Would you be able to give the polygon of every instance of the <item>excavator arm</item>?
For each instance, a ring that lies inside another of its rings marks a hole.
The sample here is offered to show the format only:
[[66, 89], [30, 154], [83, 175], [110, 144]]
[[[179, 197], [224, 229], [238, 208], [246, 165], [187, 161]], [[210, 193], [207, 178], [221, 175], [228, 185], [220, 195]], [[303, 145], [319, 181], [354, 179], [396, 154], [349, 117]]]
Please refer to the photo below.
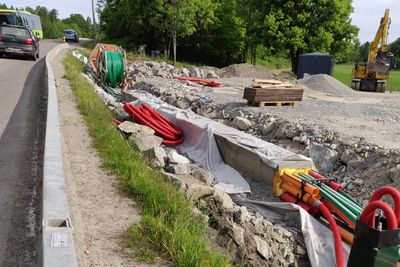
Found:
[[386, 9], [385, 12], [384, 16], [381, 20], [380, 25], [371, 46], [368, 59], [368, 65], [371, 66], [376, 63], [377, 57], [377, 55], [382, 54], [387, 54], [389, 50], [387, 42], [388, 36], [389, 25], [390, 25], [389, 9]]

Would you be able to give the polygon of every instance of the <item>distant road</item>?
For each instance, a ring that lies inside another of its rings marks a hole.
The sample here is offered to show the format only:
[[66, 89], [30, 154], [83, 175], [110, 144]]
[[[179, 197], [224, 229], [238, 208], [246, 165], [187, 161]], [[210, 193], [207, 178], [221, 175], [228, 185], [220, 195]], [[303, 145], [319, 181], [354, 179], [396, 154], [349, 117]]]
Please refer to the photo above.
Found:
[[48, 52], [60, 42], [52, 40], [40, 40], [40, 58], [37, 62], [15, 58], [0, 58], [0, 266], [36, 266], [38, 259], [38, 251], [40, 216], [43, 145], [46, 115], [46, 108], [45, 57]]

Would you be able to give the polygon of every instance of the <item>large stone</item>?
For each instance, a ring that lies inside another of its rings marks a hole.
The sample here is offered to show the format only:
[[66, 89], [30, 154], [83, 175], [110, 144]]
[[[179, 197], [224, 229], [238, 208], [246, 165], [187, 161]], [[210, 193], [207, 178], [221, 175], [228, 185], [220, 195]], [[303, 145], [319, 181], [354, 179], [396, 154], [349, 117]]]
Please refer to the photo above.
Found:
[[239, 117], [235, 117], [234, 122], [238, 129], [242, 130], [246, 130], [250, 129], [253, 125], [253, 123], [249, 120], [245, 118]]
[[190, 162], [190, 160], [184, 156], [180, 155], [177, 151], [173, 150], [170, 150], [168, 153], [168, 157], [169, 163], [176, 164], [189, 164]]
[[316, 144], [311, 144], [309, 151], [310, 156], [314, 162], [318, 170], [323, 173], [327, 173], [333, 171], [334, 168], [336, 164], [337, 160], [338, 157], [336, 152], [324, 146]]
[[245, 244], [244, 236], [244, 232], [245, 232], [243, 228], [234, 224], [233, 224], [229, 232], [231, 232], [228, 234], [232, 237], [236, 244], [239, 244], [237, 245], [241, 246]]
[[225, 110], [223, 109], [221, 110], [217, 112], [216, 111], [215, 119], [217, 119], [222, 120], [226, 118]]
[[199, 69], [197, 68], [192, 68], [190, 71], [189, 75], [191, 76], [189, 77], [201, 78], [201, 73]]
[[255, 235], [254, 236], [253, 238], [256, 244], [256, 248], [258, 252], [263, 258], [267, 260], [271, 258], [273, 256], [272, 251], [269, 245], [266, 241]]
[[185, 109], [189, 108], [191, 105], [190, 100], [186, 97], [180, 97], [176, 102], [176, 104], [175, 104], [178, 108]]
[[163, 176], [165, 181], [170, 182], [173, 186], [182, 191], [185, 191], [187, 187], [187, 184], [182, 180], [174, 174], [169, 173], [162, 171], [161, 172]]
[[232, 210], [233, 208], [233, 202], [230, 196], [222, 190], [216, 189], [213, 198], [214, 196], [215, 201], [219, 203], [223, 209], [228, 210]]
[[158, 67], [153, 67], [152, 71], [155, 76], [158, 76], [163, 78], [167, 78], [169, 75], [169, 73], [162, 69]]
[[398, 165], [397, 166], [392, 168], [388, 171], [387, 176], [391, 181], [392, 182], [398, 182], [400, 178], [400, 164]]
[[359, 185], [360, 186], [364, 184], [364, 180], [363, 180], [359, 178], [359, 179], [354, 180], [353, 182], [355, 185]]
[[270, 134], [274, 131], [275, 127], [275, 123], [273, 122], [269, 122], [264, 124], [260, 127], [260, 131], [262, 135], [266, 136]]
[[350, 160], [347, 162], [347, 166], [353, 169], [354, 170], [360, 169], [364, 168], [365, 164], [364, 161], [358, 158], [359, 159], [354, 159]]
[[347, 149], [341, 154], [340, 159], [340, 160], [346, 164], [351, 160], [356, 158], [357, 157], [354, 151], [350, 149]]
[[166, 164], [168, 159], [168, 155], [167, 154], [163, 148], [158, 146], [159, 147], [155, 147], [144, 152], [145, 156], [149, 158], [154, 166], [161, 167], [159, 168], [164, 168]]
[[187, 68], [183, 68], [181, 69], [182, 75], [183, 76], [187, 77], [190, 76], [190, 72]]
[[159, 147], [161, 144], [163, 140], [163, 139], [157, 136], [153, 135], [147, 135], [147, 136], [131, 134], [131, 138], [135, 143], [135, 144], [140, 151], [143, 152], [147, 151], [156, 147]]
[[187, 196], [196, 201], [213, 195], [215, 190], [213, 187], [203, 185], [195, 184], [190, 184], [192, 185], [188, 185], [188, 188], [186, 194]]
[[242, 225], [251, 219], [249, 217], [249, 212], [248, 212], [246, 207], [245, 206], [241, 206], [239, 210], [235, 213], [234, 218], [234, 220], [237, 224]]
[[132, 121], [124, 121], [124, 122], [119, 125], [118, 124], [118, 129], [123, 132], [129, 134], [137, 134], [143, 136], [149, 136], [154, 135], [155, 131], [152, 129], [146, 126], [131, 122]]
[[188, 164], [171, 164], [167, 166], [166, 165], [165, 171], [167, 171], [167, 172], [179, 175], [183, 175], [191, 173], [190, 172], [190, 168]]
[[214, 181], [214, 176], [209, 172], [198, 166], [194, 165], [192, 165], [192, 168], [191, 175], [202, 182], [207, 185], [213, 185]]
[[215, 72], [215, 71], [210, 70], [211, 71], [208, 71], [206, 76], [208, 77], [206, 78], [218, 79], [219, 77]]

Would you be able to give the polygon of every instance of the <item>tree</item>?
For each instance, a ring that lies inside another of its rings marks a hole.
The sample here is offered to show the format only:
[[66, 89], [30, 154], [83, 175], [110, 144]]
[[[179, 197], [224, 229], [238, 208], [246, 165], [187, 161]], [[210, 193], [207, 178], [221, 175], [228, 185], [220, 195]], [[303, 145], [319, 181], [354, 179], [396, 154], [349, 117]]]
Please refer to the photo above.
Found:
[[389, 45], [389, 49], [391, 53], [392, 52], [396, 58], [396, 68], [399, 68], [400, 66], [400, 38], [398, 38], [398, 39]]
[[[195, 32], [199, 26], [200, 23], [207, 23], [209, 18], [213, 16], [211, 9], [212, 4], [211, 0], [170, 0], [166, 1], [153, 1], [157, 3], [156, 15], [150, 20], [150, 24], [158, 31], [163, 33], [169, 35], [172, 41], [173, 49], [173, 56], [174, 64], [176, 63], [177, 45], [177, 38], [182, 37], [189, 36]], [[197, 20], [199, 16], [203, 19], [201, 21]]]
[[62, 20], [63, 23], [68, 27], [77, 31], [80, 36], [85, 37], [89, 37], [91, 36], [92, 28], [92, 24], [90, 18], [89, 19], [89, 20], [84, 18], [81, 14], [72, 14], [67, 18]]
[[220, 0], [214, 2], [215, 4], [210, 8], [213, 8], [213, 17], [206, 23], [198, 26], [196, 32], [191, 35], [181, 39], [180, 53], [185, 58], [190, 59], [195, 62], [200, 62], [211, 65], [218, 66], [225, 66], [230, 64], [242, 62], [243, 58], [242, 56], [245, 43], [244, 40], [246, 32], [243, 19], [238, 14], [237, 0]]
[[259, 42], [268, 48], [273, 48], [277, 53], [281, 50], [287, 50], [292, 63], [292, 70], [295, 71], [300, 53], [318, 51], [322, 52], [332, 53], [338, 61], [343, 60], [353, 48], [355, 38], [359, 30], [352, 25], [349, 17], [353, 9], [351, 5], [352, 0], [291, 0], [287, 1], [279, 0], [270, 0], [264, 1], [246, 0], [247, 3], [251, 2], [255, 5], [249, 8], [256, 9], [254, 18], [256, 21], [251, 18], [248, 28], [248, 36], [253, 31], [257, 37], [251, 37], [249, 46], [253, 49]]
[[357, 59], [361, 62], [367, 62], [369, 54], [369, 52], [371, 44], [370, 42], [367, 42], [365, 43], [359, 47], [359, 59]]

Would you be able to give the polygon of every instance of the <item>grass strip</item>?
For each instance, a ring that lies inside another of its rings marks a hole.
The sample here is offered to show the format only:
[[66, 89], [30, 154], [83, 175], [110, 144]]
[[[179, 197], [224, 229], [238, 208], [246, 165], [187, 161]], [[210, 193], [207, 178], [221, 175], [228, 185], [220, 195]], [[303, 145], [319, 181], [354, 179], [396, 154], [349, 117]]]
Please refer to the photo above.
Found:
[[207, 225], [191, 212], [195, 205], [169, 183], [165, 182], [161, 173], [148, 167], [147, 162], [140, 153], [132, 148], [132, 143], [122, 138], [112, 121], [112, 114], [93, 90], [92, 85], [82, 77], [83, 67], [82, 63], [69, 54], [64, 60], [66, 71], [65, 76], [69, 81], [80, 111], [89, 129], [89, 133], [93, 139], [93, 144], [102, 159], [104, 168], [114, 173], [120, 180], [124, 189], [134, 198], [142, 212], [142, 216], [139, 227], [141, 232], [152, 244], [157, 251], [161, 252], [164, 258], [170, 260], [178, 266], [230, 266], [228, 260], [213, 251], [207, 249], [205, 240]]

